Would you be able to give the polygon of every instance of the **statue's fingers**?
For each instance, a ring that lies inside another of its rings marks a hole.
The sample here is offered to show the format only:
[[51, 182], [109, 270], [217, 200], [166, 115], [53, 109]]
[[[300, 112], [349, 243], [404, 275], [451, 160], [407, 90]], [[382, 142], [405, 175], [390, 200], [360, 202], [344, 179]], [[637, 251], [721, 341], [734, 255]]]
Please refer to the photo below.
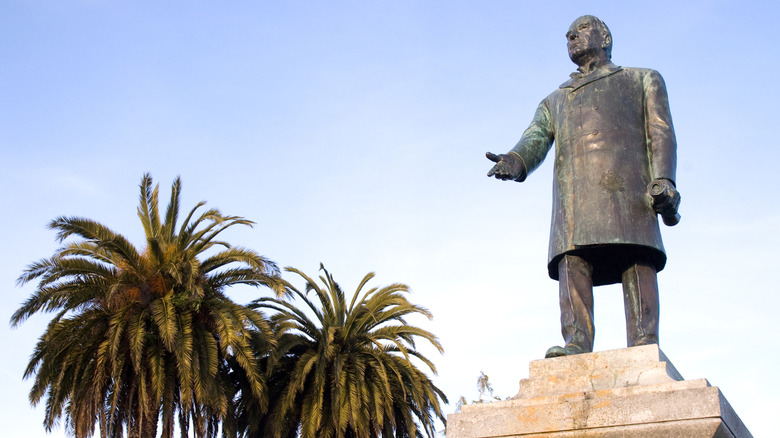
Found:
[[496, 165], [492, 167], [488, 173], [488, 176], [493, 176], [494, 174], [496, 178], [501, 178], [501, 175], [504, 173], [502, 168], [500, 164], [496, 164]]
[[498, 155], [494, 154], [490, 152], [486, 152], [486, 157], [492, 161], [498, 163], [500, 160], [501, 162], [501, 157]]

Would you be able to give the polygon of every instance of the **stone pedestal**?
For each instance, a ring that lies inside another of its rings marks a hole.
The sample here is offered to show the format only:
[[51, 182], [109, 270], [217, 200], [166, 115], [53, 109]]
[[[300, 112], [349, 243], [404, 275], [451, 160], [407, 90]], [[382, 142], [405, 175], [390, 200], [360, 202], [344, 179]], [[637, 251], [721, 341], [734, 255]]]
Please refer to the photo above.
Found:
[[478, 438], [511, 437], [543, 438], [562, 437], [615, 438], [640, 437], [688, 438], [707, 437], [740, 438], [752, 436], [717, 387], [710, 386], [706, 379], [684, 380], [656, 344], [639, 347], [533, 361], [530, 365], [530, 377], [521, 381], [519, 394], [511, 400], [489, 403], [464, 405], [460, 413], [448, 416], [447, 438]]

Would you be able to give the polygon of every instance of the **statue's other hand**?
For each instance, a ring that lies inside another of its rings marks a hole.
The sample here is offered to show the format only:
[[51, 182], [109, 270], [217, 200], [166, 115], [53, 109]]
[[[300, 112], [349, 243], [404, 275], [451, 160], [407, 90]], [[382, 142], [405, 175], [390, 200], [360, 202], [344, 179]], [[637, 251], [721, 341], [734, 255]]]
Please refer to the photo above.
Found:
[[651, 196], [653, 209], [662, 216], [663, 222], [668, 226], [673, 226], [679, 223], [680, 219], [680, 214], [678, 213], [681, 197], [675, 186], [674, 182], [666, 179], [654, 179], [648, 186], [648, 191]]
[[486, 157], [496, 163], [487, 174], [488, 177], [494, 176], [498, 179], [505, 180], [517, 180], [524, 172], [524, 165], [521, 159], [517, 156], [513, 154], [494, 154], [490, 152], [486, 152]]
[[680, 195], [672, 181], [665, 179], [654, 179], [649, 186], [651, 194], [654, 194], [653, 199], [653, 207], [656, 212], [663, 214], [664, 211], [668, 211], [677, 212], [681, 199]]

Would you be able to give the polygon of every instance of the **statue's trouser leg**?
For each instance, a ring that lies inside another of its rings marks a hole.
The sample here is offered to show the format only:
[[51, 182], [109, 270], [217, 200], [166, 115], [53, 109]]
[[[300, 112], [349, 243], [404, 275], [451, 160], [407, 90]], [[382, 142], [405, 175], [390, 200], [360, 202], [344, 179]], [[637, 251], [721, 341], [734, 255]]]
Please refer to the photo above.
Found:
[[561, 320], [562, 334], [566, 345], [572, 345], [586, 352], [592, 352], [595, 332], [593, 320], [593, 297], [592, 266], [581, 257], [566, 254], [558, 264], [559, 276], [559, 281]]
[[641, 262], [630, 267], [623, 272], [622, 277], [627, 334], [627, 343], [629, 347], [637, 345], [658, 344], [659, 302], [656, 268], [650, 264]]

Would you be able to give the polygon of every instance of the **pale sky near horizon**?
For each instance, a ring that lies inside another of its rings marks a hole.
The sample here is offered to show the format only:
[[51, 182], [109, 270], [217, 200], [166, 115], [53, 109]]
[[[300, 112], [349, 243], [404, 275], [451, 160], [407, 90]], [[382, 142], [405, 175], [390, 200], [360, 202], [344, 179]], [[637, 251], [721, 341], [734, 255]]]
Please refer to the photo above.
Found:
[[[772, 1], [657, 1], [649, 3], [614, 1], [382, 1], [198, 2], [6, 0], [0, 6], [4, 24], [0, 30], [0, 173], [5, 209], [0, 222], [6, 233], [0, 259], [0, 284], [4, 285], [0, 337], [6, 356], [0, 364], [0, 423], [5, 437], [64, 437], [62, 427], [47, 435], [42, 428], [43, 406], [30, 407], [26, 397], [32, 382], [21, 378], [29, 356], [48, 319], [40, 315], [11, 330], [6, 321], [36, 285], [15, 286], [15, 280], [29, 263], [52, 254], [58, 245], [46, 224], [59, 215], [92, 217], [141, 245], [142, 230], [135, 212], [142, 173], [150, 171], [166, 200], [174, 177], [183, 177], [183, 209], [200, 202], [258, 222], [253, 229], [232, 229], [224, 238], [314, 276], [321, 261], [347, 292], [368, 272], [376, 272], [374, 287], [402, 281], [412, 287], [411, 301], [432, 310], [434, 320], [420, 323], [440, 337], [446, 354], [429, 353], [440, 371], [433, 381], [450, 397], [449, 414], [461, 395], [474, 400], [480, 370], [489, 375], [497, 396], [514, 396], [530, 362], [560, 341], [556, 282], [546, 277], [546, 262], [551, 202], [551, 158], [522, 184], [489, 179], [485, 151], [505, 152], [520, 138], [539, 102], [575, 70], [567, 55], [564, 35], [570, 23], [584, 13], [601, 17], [614, 37], [613, 62], [622, 66], [655, 68], [665, 77], [678, 143], [678, 187], [682, 195], [681, 224], [661, 229], [670, 261], [659, 277], [661, 300], [661, 348], [686, 379], [705, 378], [720, 388], [755, 437], [772, 436], [780, 409], [776, 323], [780, 289], [775, 281], [780, 215], [776, 165], [780, 160], [776, 128], [778, 54], [776, 30], [779, 7]], [[596, 289], [596, 350], [610, 350], [626, 346], [620, 287]], [[270, 293], [266, 290], [238, 289], [229, 294], [240, 304]]]

